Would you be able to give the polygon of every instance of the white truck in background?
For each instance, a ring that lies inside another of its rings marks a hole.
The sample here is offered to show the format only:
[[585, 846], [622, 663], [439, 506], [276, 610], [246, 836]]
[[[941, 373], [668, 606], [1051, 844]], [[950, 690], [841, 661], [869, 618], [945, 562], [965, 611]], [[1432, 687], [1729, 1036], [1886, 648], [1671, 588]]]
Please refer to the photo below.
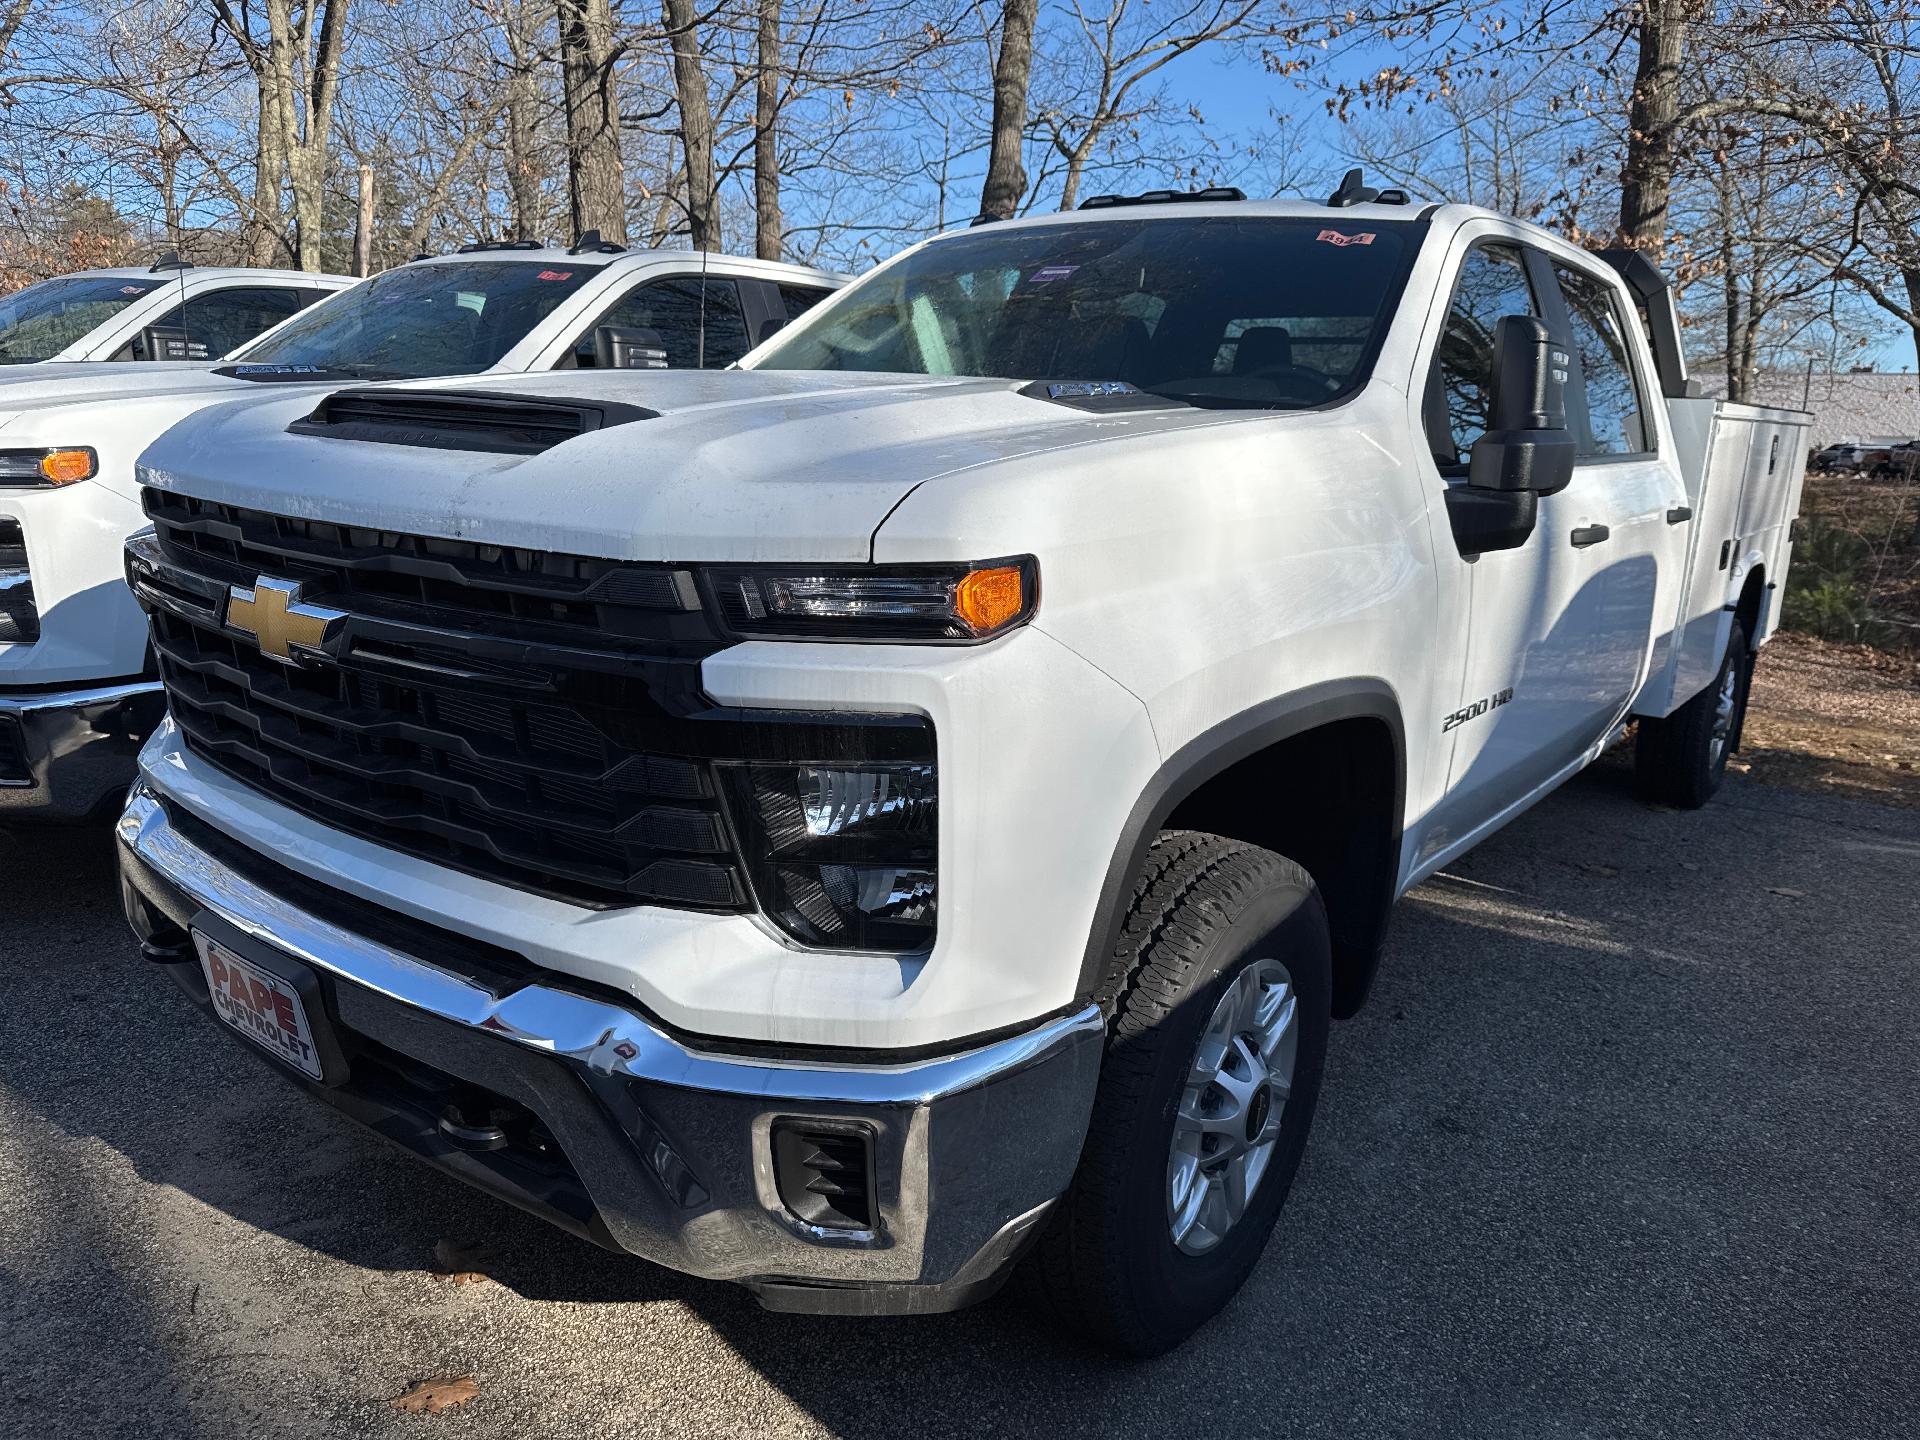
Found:
[[1229, 1300], [1265, 1247], [1307, 1141], [1331, 1027], [1367, 997], [1396, 898], [1587, 765], [1634, 720], [1648, 792], [1696, 806], [1718, 785], [1789, 560], [1807, 417], [1694, 397], [1665, 287], [1642, 260], [1598, 257], [1509, 216], [1366, 191], [1355, 173], [1327, 205], [1160, 192], [938, 237], [893, 259], [748, 356], [739, 373], [549, 374], [254, 398], [198, 413], [157, 441], [139, 465], [152, 528], [127, 546], [170, 702], [119, 824], [124, 903], [144, 954], [283, 1075], [438, 1167], [606, 1246], [747, 1288], [772, 1308], [871, 1314], [951, 1309], [989, 1294], [1023, 1257], [1039, 1294], [1106, 1347], [1139, 1355], [1173, 1346]]
[[[383, 272], [312, 310], [292, 304], [268, 318], [262, 286], [319, 298], [355, 282], [333, 277], [242, 271], [95, 272], [44, 282], [0, 303], [0, 359], [9, 341], [36, 356], [85, 319], [95, 328], [58, 355], [128, 359], [128, 347], [192, 349], [200, 360], [234, 351], [228, 364], [61, 363], [0, 369], [0, 824], [85, 820], [116, 811], [133, 774], [135, 754], [164, 709], [142, 615], [123, 585], [122, 545], [145, 522], [134, 477], [134, 459], [159, 433], [200, 408], [271, 386], [276, 393], [316, 394], [350, 380], [608, 365], [724, 366], [844, 281], [806, 267], [668, 251], [628, 251], [588, 235], [570, 249], [517, 241], [478, 245]], [[262, 323], [240, 330], [232, 323], [243, 300], [260, 312]], [[110, 323], [96, 313], [124, 301]], [[186, 328], [176, 322], [184, 286]]]

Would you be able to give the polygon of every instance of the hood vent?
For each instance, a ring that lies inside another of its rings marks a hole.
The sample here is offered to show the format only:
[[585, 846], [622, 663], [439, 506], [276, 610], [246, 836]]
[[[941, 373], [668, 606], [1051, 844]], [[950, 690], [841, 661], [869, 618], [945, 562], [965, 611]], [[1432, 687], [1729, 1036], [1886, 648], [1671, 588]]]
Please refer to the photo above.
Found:
[[312, 413], [288, 426], [289, 433], [348, 440], [452, 450], [522, 455], [535, 455], [590, 431], [657, 417], [658, 412], [620, 403], [457, 390], [414, 390], [382, 388], [341, 390], [326, 397]]

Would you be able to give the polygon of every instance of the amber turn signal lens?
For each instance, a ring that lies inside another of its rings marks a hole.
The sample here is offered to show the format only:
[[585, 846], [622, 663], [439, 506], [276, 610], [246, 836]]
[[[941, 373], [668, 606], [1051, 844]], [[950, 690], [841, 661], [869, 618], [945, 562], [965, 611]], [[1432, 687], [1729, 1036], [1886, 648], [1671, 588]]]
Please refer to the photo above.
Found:
[[1023, 568], [1018, 565], [971, 571], [960, 580], [954, 596], [954, 613], [978, 635], [989, 634], [1019, 618], [1026, 608]]
[[95, 454], [90, 448], [49, 450], [40, 460], [39, 466], [42, 477], [49, 485], [60, 486], [88, 479], [95, 473]]

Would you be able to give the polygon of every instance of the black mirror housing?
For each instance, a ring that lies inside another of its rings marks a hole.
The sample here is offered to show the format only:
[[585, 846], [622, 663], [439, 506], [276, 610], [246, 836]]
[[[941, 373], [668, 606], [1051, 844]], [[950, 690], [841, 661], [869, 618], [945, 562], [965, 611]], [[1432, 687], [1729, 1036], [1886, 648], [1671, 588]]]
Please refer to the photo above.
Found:
[[663, 337], [654, 329], [650, 328], [603, 325], [596, 328], [593, 334], [593, 346], [596, 369], [668, 369], [668, 356]]
[[1553, 494], [1570, 484], [1575, 456], [1574, 440], [1566, 428], [1564, 391], [1570, 368], [1570, 352], [1536, 316], [1508, 315], [1498, 321], [1495, 332], [1491, 428], [1475, 442], [1470, 452], [1468, 484], [1478, 489]]

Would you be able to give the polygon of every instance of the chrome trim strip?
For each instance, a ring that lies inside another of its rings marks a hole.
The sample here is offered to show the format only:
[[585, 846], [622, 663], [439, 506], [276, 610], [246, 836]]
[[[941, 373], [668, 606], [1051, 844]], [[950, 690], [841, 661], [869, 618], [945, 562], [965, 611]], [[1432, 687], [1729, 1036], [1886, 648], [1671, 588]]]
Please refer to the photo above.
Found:
[[876, 1105], [920, 1105], [1042, 1062], [1061, 1049], [1105, 1028], [1098, 1006], [1091, 1005], [1011, 1037], [961, 1053], [911, 1063], [866, 1066], [756, 1060], [692, 1050], [637, 1015], [605, 1002], [544, 985], [529, 985], [503, 998], [459, 976], [369, 941], [286, 902], [226, 868], [171, 827], [155, 790], [145, 780], [136, 784], [117, 828], [120, 842], [183, 894], [252, 936], [320, 969], [457, 1024], [487, 1031], [502, 1040], [578, 1062], [603, 1075], [622, 1076], [684, 1088], [784, 1101]]
[[0, 693], [0, 713], [22, 716], [42, 711], [60, 711], [98, 704], [106, 704], [146, 694], [158, 693], [162, 687], [158, 680], [143, 680], [81, 690], [11, 695]]

